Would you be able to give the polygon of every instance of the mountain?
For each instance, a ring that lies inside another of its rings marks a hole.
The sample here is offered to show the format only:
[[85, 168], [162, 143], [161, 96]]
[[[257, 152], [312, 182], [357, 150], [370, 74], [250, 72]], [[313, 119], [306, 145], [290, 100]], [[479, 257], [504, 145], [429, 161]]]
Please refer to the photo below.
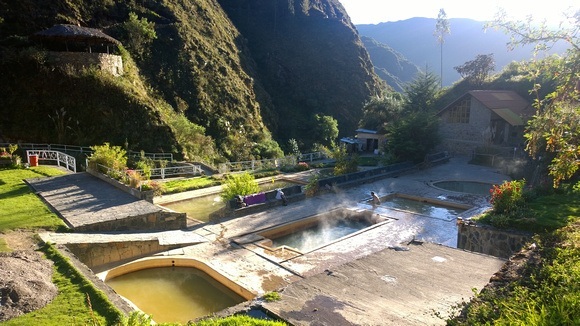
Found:
[[318, 141], [313, 115], [318, 113], [332, 116], [338, 120], [340, 133], [349, 136], [357, 127], [358, 122], [362, 116], [362, 107], [371, 95], [379, 94], [381, 89], [380, 79], [373, 73], [373, 66], [354, 26], [338, 0], [327, 0], [276, 1], [266, 0], [218, 0], [236, 27], [247, 40], [247, 44], [257, 67], [257, 72], [265, 89], [270, 95], [277, 114], [272, 121], [279, 138], [286, 139], [294, 138], [300, 139], [307, 135], [315, 136], [311, 141]]
[[[107, 141], [117, 145], [126, 144], [132, 150], [163, 151], [215, 160], [238, 160], [279, 155], [279, 144], [285, 144], [289, 138], [297, 138], [306, 151], [316, 139], [319, 127], [314, 116], [318, 113], [332, 116], [338, 120], [341, 134], [351, 134], [362, 114], [362, 104], [370, 97], [379, 93], [382, 85], [353, 25], [338, 0], [247, 0], [243, 1], [213, 0], [121, 1], [43, 0], [0, 1], [0, 138], [6, 141], [51, 142], [84, 145], [98, 144]], [[44, 44], [30, 40], [30, 36], [57, 24], [69, 24], [99, 29], [121, 42], [122, 46], [116, 52], [124, 58], [125, 74], [119, 78], [93, 70], [57, 69], [48, 60], [50, 54]], [[139, 18], [131, 21], [131, 14]]]
[[372, 62], [377, 75], [396, 91], [400, 92], [404, 92], [404, 85], [412, 81], [420, 70], [417, 66], [404, 57], [404, 56], [387, 45], [379, 42], [370, 37], [362, 36], [361, 39], [370, 56]]
[[[449, 18], [450, 28], [450, 34], [445, 36], [443, 47], [443, 85], [451, 85], [461, 77], [453, 68], [473, 59], [480, 54], [493, 54], [496, 64], [497, 73], [506, 65], [513, 61], [529, 60], [532, 56], [533, 46], [519, 47], [510, 51], [507, 46], [510, 37], [502, 32], [492, 29], [483, 30], [485, 23], [469, 19]], [[399, 52], [406, 58], [423, 69], [428, 69], [438, 74], [441, 70], [441, 47], [434, 35], [436, 19], [426, 18], [412, 18], [406, 20], [373, 24], [367, 24], [355, 25], [360, 35], [372, 38], [378, 42], [385, 44]], [[562, 44], [552, 49], [551, 53], [562, 53], [566, 50]]]

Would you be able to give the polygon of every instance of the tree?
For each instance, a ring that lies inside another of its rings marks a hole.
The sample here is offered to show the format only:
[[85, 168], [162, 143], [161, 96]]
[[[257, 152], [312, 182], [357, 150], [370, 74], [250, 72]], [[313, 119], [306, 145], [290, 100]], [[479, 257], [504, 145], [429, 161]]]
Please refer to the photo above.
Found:
[[572, 15], [565, 16], [569, 24], [561, 24], [558, 30], [549, 29], [545, 23], [534, 24], [531, 18], [524, 22], [519, 21], [515, 22], [507, 21], [505, 11], [500, 11], [488, 26], [498, 28], [511, 35], [510, 47], [515, 47], [520, 45], [535, 44], [536, 53], [550, 48], [557, 42], [567, 42], [570, 46], [563, 57], [535, 60], [529, 71], [529, 78], [533, 80], [541, 80], [547, 78], [555, 87], [554, 91], [541, 98], [539, 94], [542, 85], [538, 84], [531, 90], [536, 96], [535, 106], [536, 114], [528, 123], [526, 129], [526, 149], [534, 158], [549, 157], [548, 173], [553, 179], [553, 186], [558, 187], [561, 182], [577, 175], [580, 165], [580, 9]]
[[385, 131], [388, 124], [399, 119], [402, 110], [404, 101], [402, 94], [397, 92], [392, 92], [380, 97], [374, 97], [368, 102], [367, 102], [363, 108], [363, 116], [359, 123], [359, 127], [367, 129], [381, 131], [381, 132]]
[[454, 67], [454, 68], [463, 78], [467, 80], [472, 84], [476, 86], [481, 86], [486, 80], [492, 71], [493, 72], [495, 69], [495, 63], [494, 59], [493, 54], [489, 54], [485, 55], [480, 54], [473, 60], [466, 62], [462, 65]]
[[145, 52], [145, 47], [149, 45], [153, 40], [157, 38], [154, 22], [150, 22], [145, 18], [140, 18], [134, 13], [133, 12], [129, 13], [129, 20], [123, 24], [127, 39], [123, 42], [131, 51], [135, 55], [142, 58]]
[[436, 75], [428, 71], [421, 73], [409, 84], [405, 87], [405, 103], [404, 107], [405, 111], [414, 112], [427, 112], [432, 110], [433, 108], [438, 91], [438, 85], [437, 87], [438, 80]]
[[440, 59], [441, 61], [440, 86], [442, 89], [443, 73], [443, 45], [445, 41], [445, 35], [450, 33], [450, 24], [448, 19], [446, 13], [442, 7], [438, 14], [436, 25], [436, 28], [434, 34], [437, 38], [437, 40], [440, 45]]
[[347, 151], [345, 146], [337, 146], [331, 153], [332, 158], [335, 159], [335, 166], [333, 170], [334, 175], [340, 175], [357, 172], [358, 168], [358, 155], [350, 155]]
[[387, 132], [387, 137], [388, 141], [385, 148], [385, 151], [390, 160], [395, 162], [410, 161], [418, 163], [424, 160], [426, 155], [432, 151], [439, 141], [438, 130], [438, 119], [429, 112], [411, 112], [397, 123], [389, 125]]
[[331, 116], [316, 114], [314, 118], [316, 122], [318, 139], [321, 141], [322, 145], [332, 148], [335, 146], [335, 142], [338, 136], [339, 132], [338, 125], [338, 121]]
[[406, 87], [405, 98], [404, 113], [396, 122], [388, 124], [387, 128], [387, 143], [385, 149], [389, 161], [411, 161], [417, 163], [423, 161], [426, 155], [434, 149], [437, 144], [439, 139], [438, 132], [438, 119], [435, 117], [433, 107], [438, 94], [437, 78], [433, 73], [425, 72], [416, 77], [414, 81]]

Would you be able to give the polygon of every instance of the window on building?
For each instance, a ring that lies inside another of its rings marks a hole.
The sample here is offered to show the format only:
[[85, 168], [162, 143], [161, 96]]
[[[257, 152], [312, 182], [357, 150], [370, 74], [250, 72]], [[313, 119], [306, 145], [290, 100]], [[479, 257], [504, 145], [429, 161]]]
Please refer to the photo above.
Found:
[[470, 98], [468, 98], [463, 100], [450, 109], [447, 120], [448, 123], [469, 123], [469, 119], [471, 102]]

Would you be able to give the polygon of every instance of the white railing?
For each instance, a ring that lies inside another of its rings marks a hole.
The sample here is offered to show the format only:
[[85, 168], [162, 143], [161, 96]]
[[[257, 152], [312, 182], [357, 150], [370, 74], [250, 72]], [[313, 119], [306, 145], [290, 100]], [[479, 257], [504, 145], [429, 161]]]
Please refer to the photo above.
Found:
[[[200, 165], [184, 165], [182, 166], [177, 166], [151, 169], [151, 178], [159, 178], [164, 179], [168, 177], [179, 175], [202, 175], [203, 171]], [[143, 175], [144, 170], [135, 170]]]
[[[257, 160], [233, 162], [227, 162], [219, 165], [219, 172], [221, 173], [262, 170], [278, 168], [282, 166], [293, 165], [297, 164], [297, 158], [294, 156], [287, 156], [283, 158], [273, 159]], [[312, 162], [316, 160], [322, 160], [327, 157], [321, 152], [314, 152], [316, 153], [301, 154], [298, 158], [298, 162]]]
[[301, 154], [298, 158], [299, 161], [302, 162], [312, 162], [316, 160], [323, 160], [327, 158], [324, 152], [314, 152], [312, 153]]
[[[93, 150], [89, 147], [83, 146], [70, 145], [56, 144], [47, 144], [25, 143], [19, 143], [18, 146], [24, 150], [51, 150], [63, 152], [71, 152], [92, 154]], [[152, 153], [144, 152], [143, 155], [148, 158], [155, 160], [162, 160], [173, 161], [173, 153]], [[127, 152], [128, 156], [134, 157], [136, 158], [141, 157], [141, 152], [131, 150]], [[9, 143], [0, 143], [0, 147], [8, 147]]]
[[76, 160], [73, 156], [54, 150], [26, 150], [27, 161], [30, 165], [30, 157], [34, 155], [38, 156], [38, 160], [56, 161], [59, 166], [65, 166], [69, 170], [76, 173]]
[[[200, 165], [185, 165], [181, 166], [167, 167], [161, 168], [157, 168], [151, 169], [151, 174], [150, 178], [160, 178], [164, 179], [168, 177], [179, 175], [202, 175], [203, 171]], [[97, 171], [112, 177], [122, 177], [127, 180], [130, 179], [130, 171], [134, 171], [139, 173], [140, 175], [144, 175], [144, 170], [140, 169], [130, 170], [125, 170], [121, 171], [113, 169], [107, 166], [96, 163], [96, 169]], [[88, 159], [86, 165], [89, 166]]]

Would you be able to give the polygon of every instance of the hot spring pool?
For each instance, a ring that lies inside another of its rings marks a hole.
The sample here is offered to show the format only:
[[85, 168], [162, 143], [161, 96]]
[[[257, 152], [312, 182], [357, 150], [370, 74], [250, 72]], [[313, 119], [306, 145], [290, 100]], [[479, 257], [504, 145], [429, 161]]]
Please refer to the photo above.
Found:
[[373, 225], [386, 221], [386, 218], [377, 215], [370, 211], [352, 211], [344, 209], [337, 209], [326, 213], [315, 215], [258, 233], [267, 240], [262, 241], [262, 245], [272, 248], [289, 247], [302, 252], [307, 252], [329, 244], [339, 239], [353, 234], [363, 230]]
[[434, 199], [413, 196], [401, 194], [395, 194], [382, 197], [380, 207], [384, 207], [389, 208], [406, 211], [449, 221], [456, 219], [458, 215], [471, 208], [470, 206], [447, 202]]
[[[157, 266], [167, 264], [154, 261], [151, 268], [141, 263], [134, 266], [128, 265], [121, 267], [120, 271], [111, 270], [105, 282], [120, 295], [126, 298], [151, 317], [158, 323], [166, 323], [177, 322], [185, 324], [190, 320], [200, 317], [205, 316], [245, 301], [252, 295], [247, 292], [237, 293], [204, 271], [195, 267], [181, 266]], [[217, 273], [198, 261], [196, 264], [202, 266], [212, 274]]]
[[493, 186], [493, 184], [484, 182], [470, 181], [440, 181], [432, 183], [432, 187], [439, 188], [445, 190], [457, 192], [467, 193], [486, 196], [490, 194], [490, 190]]
[[[217, 213], [226, 207], [226, 203], [222, 201], [220, 194], [211, 195], [193, 198], [185, 200], [162, 204], [162, 206], [166, 207], [174, 211], [179, 212], [186, 213], [188, 217], [204, 222], [209, 221], [212, 215]], [[260, 190], [261, 192], [265, 192], [280, 188], [284, 188], [296, 185], [298, 183], [282, 180], [274, 180], [272, 181], [264, 182], [259, 184]]]

